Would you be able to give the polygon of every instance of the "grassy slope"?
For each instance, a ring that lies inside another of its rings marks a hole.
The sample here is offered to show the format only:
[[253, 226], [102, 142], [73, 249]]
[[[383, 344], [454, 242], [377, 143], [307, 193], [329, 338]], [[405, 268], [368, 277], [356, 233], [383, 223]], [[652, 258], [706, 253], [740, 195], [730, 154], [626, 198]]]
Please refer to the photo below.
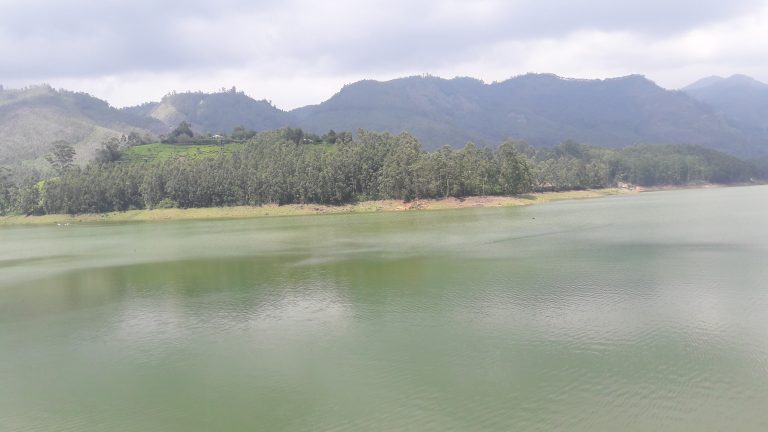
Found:
[[56, 224], [100, 222], [158, 221], [249, 218], [270, 216], [290, 216], [324, 214], [363, 213], [401, 211], [458, 209], [463, 208], [504, 207], [520, 206], [562, 200], [592, 198], [633, 193], [624, 189], [602, 189], [596, 190], [540, 193], [515, 196], [470, 197], [461, 200], [454, 198], [405, 202], [394, 200], [370, 201], [340, 206], [315, 205], [311, 204], [278, 206], [274, 205], [179, 209], [160, 209], [77, 215], [12, 216], [0, 217], [0, 225], [39, 224]]
[[89, 160], [104, 140], [134, 131], [143, 135], [152, 130], [159, 134], [164, 126], [159, 121], [138, 117], [111, 107], [105, 102], [85, 94], [58, 90], [45, 86], [36, 86], [22, 90], [9, 89], [0, 91], [0, 164], [13, 164], [24, 161], [33, 160], [48, 153], [54, 141], [61, 140], [69, 142], [77, 152], [76, 161], [81, 162]]
[[244, 144], [225, 144], [221, 146], [215, 145], [182, 145], [156, 143], [132, 147], [126, 150], [121, 158], [121, 162], [126, 163], [134, 163], [143, 162], [162, 161], [179, 158], [199, 159], [209, 157], [214, 157], [222, 153], [232, 153], [242, 148]]

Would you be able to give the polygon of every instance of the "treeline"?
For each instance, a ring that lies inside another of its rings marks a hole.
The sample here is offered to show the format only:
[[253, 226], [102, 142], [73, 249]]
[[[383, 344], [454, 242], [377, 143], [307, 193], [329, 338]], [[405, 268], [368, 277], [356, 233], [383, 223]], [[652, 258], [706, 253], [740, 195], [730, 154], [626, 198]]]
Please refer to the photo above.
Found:
[[254, 135], [240, 151], [209, 158], [134, 164], [115, 162], [103, 158], [84, 167], [69, 166], [56, 177], [41, 181], [32, 178], [12, 183], [0, 176], [0, 212], [21, 214], [86, 213], [165, 207], [197, 207], [301, 203], [342, 204], [361, 200], [408, 199], [520, 194], [536, 191], [596, 188], [615, 186], [622, 182], [647, 186], [701, 182], [729, 183], [750, 181], [757, 173], [750, 164], [718, 152], [693, 146], [645, 146], [611, 150], [567, 142], [551, 149], [534, 149], [522, 143], [506, 142], [491, 150], [470, 144], [461, 149], [444, 148], [429, 152], [424, 151], [417, 140], [409, 134], [396, 135], [358, 131], [356, 136], [346, 133], [306, 137], [295, 129], [283, 129]]
[[[230, 134], [225, 134], [195, 133], [192, 129], [192, 125], [186, 121], [182, 121], [176, 128], [167, 135], [160, 135], [160, 142], [164, 144], [179, 144], [183, 145], [192, 144], [222, 144], [247, 141], [253, 139], [258, 133], [254, 130], [239, 126], [234, 128]], [[335, 144], [337, 139], [344, 140], [352, 139], [352, 133], [346, 132], [336, 133], [333, 129], [321, 136], [313, 133], [308, 133], [299, 128], [284, 127], [286, 128], [280, 129], [282, 138], [292, 141], [297, 144], [320, 144], [324, 143]]]
[[618, 149], [608, 149], [580, 144], [569, 141], [554, 148], [535, 150], [523, 145], [524, 151], [532, 160], [536, 174], [535, 185], [540, 190], [563, 190], [615, 186], [621, 183], [643, 186], [676, 185], [686, 185], [698, 183], [707, 183], [730, 184], [754, 181], [765, 177], [762, 172], [751, 163], [717, 151], [693, 145], [642, 145]]

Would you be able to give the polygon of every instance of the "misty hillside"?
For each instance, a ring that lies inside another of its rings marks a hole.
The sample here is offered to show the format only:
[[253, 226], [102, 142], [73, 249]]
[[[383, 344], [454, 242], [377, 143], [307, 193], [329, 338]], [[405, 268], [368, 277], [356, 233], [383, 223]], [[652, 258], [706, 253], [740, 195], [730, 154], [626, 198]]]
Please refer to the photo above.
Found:
[[78, 93], [54, 89], [48, 86], [43, 85], [17, 90], [5, 89], [0, 91], [0, 165], [37, 158], [49, 152], [53, 141], [64, 140], [73, 145], [80, 159], [88, 159], [103, 141], [110, 137], [116, 137], [134, 131], [141, 133], [158, 133], [164, 131], [164, 126], [156, 120], [121, 111], [110, 106], [106, 102], [83, 93]]
[[287, 126], [300, 127], [312, 132], [369, 130], [413, 133], [428, 150], [447, 144], [458, 148], [470, 141], [483, 145], [493, 145], [507, 139], [525, 140], [535, 146], [552, 146], [567, 140], [614, 148], [640, 144], [696, 144], [744, 157], [768, 155], [768, 86], [743, 76], [706, 78], [681, 91], [668, 91], [639, 75], [603, 80], [568, 80], [549, 74], [529, 74], [492, 84], [469, 78], [408, 77], [384, 82], [366, 80], [345, 86], [327, 101], [288, 112], [280, 110], [267, 101], [254, 99], [234, 89], [215, 93], [190, 92], [169, 94], [160, 101], [117, 110], [106, 102], [82, 93], [55, 90], [46, 85], [19, 90], [0, 90], [0, 165], [37, 158], [47, 153], [55, 140], [66, 140], [74, 145], [81, 159], [88, 159], [104, 139], [133, 131], [156, 136], [167, 133], [182, 121], [189, 121], [196, 132], [227, 133], [239, 125], [261, 131]]
[[191, 92], [167, 94], [159, 103], [149, 103], [134, 107], [126, 108], [123, 111], [156, 119], [162, 122], [169, 130], [175, 127], [182, 121], [186, 121], [192, 124], [193, 130], [200, 132], [221, 133], [230, 133], [237, 125], [260, 131], [287, 126], [291, 123], [291, 116], [287, 113], [276, 108], [265, 100], [255, 100], [242, 93], [234, 90], [213, 93]]
[[693, 97], [712, 106], [730, 118], [746, 130], [753, 129], [753, 133], [763, 137], [768, 134], [768, 85], [745, 75], [734, 75], [728, 78], [711, 77], [700, 80], [682, 90]]
[[328, 129], [353, 131], [359, 128], [397, 133], [407, 131], [413, 134], [429, 149], [446, 144], [454, 146], [462, 146], [469, 141], [481, 143], [491, 142], [498, 143], [493, 130], [483, 126], [493, 124], [492, 119], [486, 117], [488, 111], [482, 102], [487, 98], [486, 85], [481, 81], [469, 78], [456, 78], [451, 80], [429, 77], [412, 77], [383, 82], [367, 80], [348, 85], [327, 101], [317, 105], [300, 108], [292, 111], [298, 126], [314, 132], [321, 132]]
[[549, 74], [528, 74], [499, 83], [487, 84], [473, 79], [463, 78], [448, 80], [432, 77], [409, 77], [386, 82], [362, 81], [345, 87], [325, 103], [293, 110], [298, 125], [311, 131], [368, 129], [395, 132], [410, 131], [430, 149], [445, 144], [460, 146], [470, 141], [486, 144], [497, 143], [508, 138], [523, 139], [535, 146], [554, 145], [568, 139], [608, 147], [620, 147], [643, 143], [657, 144], [672, 143], [696, 144], [740, 155], [764, 154], [768, 146], [753, 144], [750, 135], [741, 130], [725, 116], [682, 92], [663, 89], [645, 78], [637, 75], [605, 80], [579, 80], [565, 79]]

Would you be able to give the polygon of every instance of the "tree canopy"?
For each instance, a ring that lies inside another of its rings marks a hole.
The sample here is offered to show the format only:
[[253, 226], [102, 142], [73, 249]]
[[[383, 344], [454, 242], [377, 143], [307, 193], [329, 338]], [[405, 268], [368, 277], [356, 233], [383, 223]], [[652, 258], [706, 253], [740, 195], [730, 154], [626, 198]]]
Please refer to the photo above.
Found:
[[68, 142], [59, 140], [53, 143], [51, 152], [45, 156], [46, 161], [50, 164], [53, 169], [58, 175], [62, 174], [73, 166], [74, 157], [76, 153], [73, 147]]
[[[446, 147], [427, 153], [412, 135], [358, 131], [354, 136], [347, 132], [330, 132], [322, 137], [295, 129], [280, 129], [255, 135], [237, 151], [215, 153], [211, 157], [128, 163], [120, 159], [121, 144], [120, 140], [106, 142], [95, 162], [82, 167], [72, 166], [72, 153], [65, 144], [56, 145], [51, 164], [57, 167], [57, 175], [42, 182], [34, 178], [14, 181], [0, 175], [0, 211], [28, 214], [101, 212], [174, 206], [187, 207], [306, 203], [339, 204], [372, 199], [392, 199], [405, 200], [482, 195], [522, 194], [535, 191], [564, 190], [609, 187], [624, 183], [648, 186], [664, 184], [677, 185], [699, 182], [746, 182], [760, 174], [755, 167], [734, 157], [696, 146], [640, 146], [614, 150], [567, 142], [553, 148], [535, 149], [522, 142], [505, 142], [495, 148], [482, 148], [470, 143], [458, 150]], [[245, 129], [236, 129], [234, 133], [242, 134]]]

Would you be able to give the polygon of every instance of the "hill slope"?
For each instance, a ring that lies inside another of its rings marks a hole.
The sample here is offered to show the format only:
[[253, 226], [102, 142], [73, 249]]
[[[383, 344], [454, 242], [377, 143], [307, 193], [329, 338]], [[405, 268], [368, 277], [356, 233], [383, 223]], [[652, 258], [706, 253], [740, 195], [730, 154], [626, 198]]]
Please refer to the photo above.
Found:
[[688, 94], [695, 98], [712, 106], [729, 117], [735, 122], [758, 139], [768, 134], [768, 85], [745, 75], [734, 75], [728, 78], [711, 77], [700, 80], [683, 89]]
[[49, 152], [52, 143], [58, 140], [65, 140], [74, 146], [79, 159], [88, 159], [103, 140], [113, 136], [118, 136], [134, 131], [142, 134], [163, 132], [164, 126], [156, 120], [120, 111], [103, 101], [83, 93], [78, 93], [54, 89], [48, 86], [36, 86], [19, 90], [0, 90], [0, 165], [37, 158]]
[[197, 132], [228, 133], [238, 125], [261, 131], [287, 126], [301, 127], [308, 131], [322, 133], [330, 129], [353, 131], [359, 128], [397, 133], [407, 131], [415, 135], [428, 150], [447, 144], [458, 148], [471, 140], [479, 144], [494, 145], [506, 139], [523, 139], [535, 146], [550, 146], [571, 139], [579, 142], [614, 148], [640, 144], [695, 144], [741, 156], [768, 156], [768, 86], [745, 77], [707, 78], [681, 91], [666, 90], [638, 75], [603, 80], [571, 80], [547, 74], [529, 74], [492, 84], [469, 78], [408, 77], [384, 82], [365, 80], [346, 86], [324, 103], [284, 112], [265, 100], [255, 100], [236, 90], [214, 93], [188, 92], [168, 95], [160, 101], [117, 110], [103, 101], [82, 93], [55, 90], [45, 85], [21, 90], [0, 90], [0, 165], [38, 158], [49, 151], [52, 142], [62, 139], [73, 143], [81, 159], [88, 158], [105, 138], [131, 132], [165, 134], [182, 121], [189, 121]]
[[198, 132], [229, 133], [236, 127], [241, 126], [259, 131], [288, 126], [291, 122], [291, 116], [287, 113], [278, 109], [265, 100], [255, 100], [244, 94], [245, 93], [234, 91], [211, 93], [193, 92], [167, 94], [159, 103], [149, 103], [138, 106], [123, 109], [123, 111], [137, 115], [142, 115], [161, 121], [170, 130], [183, 121], [191, 123], [194, 130]]
[[397, 132], [405, 130], [412, 132], [430, 149], [444, 144], [460, 146], [469, 141], [490, 144], [509, 138], [523, 139], [536, 146], [553, 145], [568, 139], [608, 147], [621, 147], [642, 143], [679, 143], [696, 144], [741, 155], [762, 154], [768, 152], [768, 146], [756, 146], [750, 135], [741, 130], [726, 117], [682, 92], [666, 90], [639, 75], [604, 80], [570, 80], [547, 74], [527, 74], [500, 83], [486, 84], [466, 77], [449, 80], [432, 77], [409, 77], [386, 82], [364, 81], [346, 86], [329, 100], [318, 105], [293, 110], [298, 126], [317, 132], [331, 128], [338, 130], [352, 130], [359, 128]]

